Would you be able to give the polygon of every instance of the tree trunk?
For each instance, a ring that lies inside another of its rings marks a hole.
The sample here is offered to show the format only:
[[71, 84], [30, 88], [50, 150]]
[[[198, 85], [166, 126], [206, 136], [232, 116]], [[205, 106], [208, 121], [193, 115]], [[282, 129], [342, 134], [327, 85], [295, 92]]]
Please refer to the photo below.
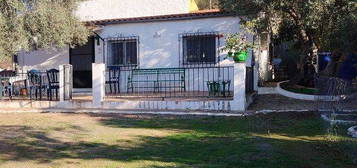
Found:
[[312, 37], [306, 30], [304, 25], [302, 24], [300, 16], [297, 14], [295, 9], [294, 8], [290, 8], [287, 13], [291, 16], [299, 30], [299, 37], [303, 45], [304, 51], [303, 50], [304, 58], [301, 62], [300, 65], [301, 65], [300, 70], [301, 74], [299, 74], [296, 78], [295, 82], [304, 85], [308, 86], [312, 86], [313, 84], [313, 79], [315, 72], [316, 74], [316, 69], [315, 64], [316, 64], [318, 48], [316, 44], [316, 43]]

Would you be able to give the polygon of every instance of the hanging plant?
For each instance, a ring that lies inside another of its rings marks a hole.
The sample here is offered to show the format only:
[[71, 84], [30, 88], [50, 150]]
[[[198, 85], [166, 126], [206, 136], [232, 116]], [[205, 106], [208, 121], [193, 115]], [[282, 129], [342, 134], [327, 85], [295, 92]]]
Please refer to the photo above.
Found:
[[227, 57], [232, 58], [236, 62], [245, 62], [247, 58], [248, 52], [249, 49], [254, 48], [253, 44], [249, 42], [246, 38], [244, 34], [240, 33], [235, 33], [237, 34], [231, 34], [227, 35], [226, 42], [225, 48], [224, 46], [223, 51], [228, 51], [227, 56]]

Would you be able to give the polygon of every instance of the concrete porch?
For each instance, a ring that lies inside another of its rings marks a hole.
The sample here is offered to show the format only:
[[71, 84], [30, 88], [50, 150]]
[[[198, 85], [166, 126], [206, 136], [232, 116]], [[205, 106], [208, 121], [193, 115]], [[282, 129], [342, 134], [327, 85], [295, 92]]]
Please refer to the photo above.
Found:
[[59, 98], [57, 101], [50, 101], [46, 98], [39, 100], [30, 99], [26, 97], [13, 97], [10, 99], [0, 99], [0, 105], [1, 109], [24, 110], [28, 109], [41, 111], [54, 110], [73, 111], [102, 109], [103, 110], [121, 110], [144, 111], [206, 111], [217, 112], [221, 111], [237, 113], [240, 112], [244, 112], [252, 101], [254, 94], [247, 94], [245, 89], [246, 85], [246, 67], [245, 63], [236, 63], [233, 68], [234, 71], [232, 81], [232, 91], [226, 92], [226, 94], [211, 96], [211, 93], [199, 91], [188, 91], [175, 93], [175, 96], [160, 95], [161, 93], [157, 93], [147, 94], [143, 97], [135, 94], [115, 95], [106, 95], [105, 90], [105, 73], [106, 69], [105, 64], [98, 64], [94, 63], [92, 68], [98, 70], [93, 73], [92, 79], [93, 81], [93, 89], [80, 90], [76, 89], [72, 89], [72, 83], [70, 77], [67, 73], [70, 73], [71, 69], [71, 65], [66, 65], [60, 66], [60, 70], [59, 77], [60, 81]]

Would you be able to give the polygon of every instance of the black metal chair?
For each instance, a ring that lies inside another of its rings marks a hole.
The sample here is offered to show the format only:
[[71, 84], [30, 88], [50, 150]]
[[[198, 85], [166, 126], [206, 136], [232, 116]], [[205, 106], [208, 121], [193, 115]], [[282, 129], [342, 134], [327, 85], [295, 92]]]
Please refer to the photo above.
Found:
[[12, 96], [12, 86], [9, 80], [10, 80], [10, 78], [15, 76], [17, 72], [9, 70], [4, 70], [6, 71], [1, 71], [0, 74], [0, 97], [5, 96], [7, 96], [11, 98]]
[[47, 71], [46, 70], [48, 84], [47, 91], [47, 95], [50, 101], [52, 101], [53, 93], [53, 91], [55, 91], [56, 99], [57, 101], [58, 99], [59, 81], [58, 79], [59, 71], [60, 70], [55, 69], [51, 69]]
[[11, 97], [11, 90], [10, 88], [11, 86], [9, 82], [7, 77], [1, 77], [0, 75], [0, 98], [3, 97], [7, 96]]
[[108, 73], [109, 71], [108, 76], [109, 74], [108, 79], [106, 82], [106, 85], [109, 85], [109, 93], [112, 94], [120, 93], [120, 87], [119, 83], [120, 79], [120, 67], [116, 66], [110, 66], [112, 67], [108, 67]]
[[34, 93], [35, 95], [35, 99], [37, 100], [38, 98], [42, 99], [42, 90], [46, 89], [46, 87], [44, 84], [43, 86], [41, 74], [38, 70], [31, 70], [27, 72], [27, 76], [29, 83], [29, 92], [30, 98], [31, 100]]

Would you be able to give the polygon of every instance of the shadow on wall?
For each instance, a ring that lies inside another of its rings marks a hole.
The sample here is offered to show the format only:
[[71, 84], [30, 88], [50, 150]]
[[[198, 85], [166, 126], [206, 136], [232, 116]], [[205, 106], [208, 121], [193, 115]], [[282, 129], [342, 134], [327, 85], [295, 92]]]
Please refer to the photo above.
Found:
[[26, 71], [32, 69], [44, 70], [53, 68], [58, 69], [58, 66], [62, 64], [68, 64], [69, 62], [69, 48], [58, 49], [54, 48], [52, 49], [41, 49], [36, 51], [24, 52], [25, 51], [20, 52], [19, 57], [19, 63], [20, 67], [23, 67], [23, 70]]
[[178, 63], [176, 62], [171, 60], [170, 57], [170, 52], [163, 49], [155, 49], [157, 50], [152, 50], [143, 52], [143, 57], [146, 59], [142, 61], [144, 62], [140, 62], [140, 65], [144, 67], [173, 67]]

